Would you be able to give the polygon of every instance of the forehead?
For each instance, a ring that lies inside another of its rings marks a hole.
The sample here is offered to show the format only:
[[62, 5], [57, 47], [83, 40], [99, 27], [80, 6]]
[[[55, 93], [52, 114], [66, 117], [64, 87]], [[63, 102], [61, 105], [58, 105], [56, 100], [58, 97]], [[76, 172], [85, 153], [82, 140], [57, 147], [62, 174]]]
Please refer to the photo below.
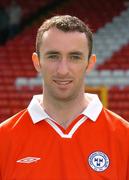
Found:
[[41, 49], [45, 50], [49, 49], [48, 50], [52, 49], [59, 50], [68, 50], [66, 51], [79, 50], [86, 51], [88, 48], [88, 44], [87, 39], [85, 33], [77, 32], [64, 32], [60, 30], [59, 30], [56, 28], [52, 28], [47, 31], [45, 32], [44, 33], [42, 38]]

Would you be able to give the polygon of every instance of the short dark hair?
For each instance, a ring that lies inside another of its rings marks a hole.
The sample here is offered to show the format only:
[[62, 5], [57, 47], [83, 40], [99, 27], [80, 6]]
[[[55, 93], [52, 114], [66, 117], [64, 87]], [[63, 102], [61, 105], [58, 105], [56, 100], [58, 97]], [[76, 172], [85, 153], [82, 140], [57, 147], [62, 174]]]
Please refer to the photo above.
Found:
[[55, 27], [60, 30], [64, 32], [80, 32], [85, 33], [86, 37], [88, 40], [89, 53], [88, 58], [89, 59], [92, 53], [93, 40], [92, 33], [89, 27], [83, 21], [78, 18], [74, 16], [66, 15], [63, 15], [59, 16], [53, 16], [52, 18], [45, 20], [38, 30], [36, 40], [36, 51], [39, 57], [40, 57], [40, 47], [42, 42], [42, 38], [45, 31], [47, 31], [51, 28]]

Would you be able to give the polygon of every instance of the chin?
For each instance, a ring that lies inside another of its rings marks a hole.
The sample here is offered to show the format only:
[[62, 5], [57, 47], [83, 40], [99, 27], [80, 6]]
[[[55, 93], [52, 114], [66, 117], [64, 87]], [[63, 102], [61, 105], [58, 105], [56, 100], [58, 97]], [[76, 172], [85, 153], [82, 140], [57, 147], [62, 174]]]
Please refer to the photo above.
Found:
[[61, 93], [63, 94], [58, 95], [60, 94], [56, 95], [58, 94], [55, 95], [55, 99], [59, 101], [72, 101], [70, 100], [74, 99], [75, 96], [73, 94], [69, 94]]

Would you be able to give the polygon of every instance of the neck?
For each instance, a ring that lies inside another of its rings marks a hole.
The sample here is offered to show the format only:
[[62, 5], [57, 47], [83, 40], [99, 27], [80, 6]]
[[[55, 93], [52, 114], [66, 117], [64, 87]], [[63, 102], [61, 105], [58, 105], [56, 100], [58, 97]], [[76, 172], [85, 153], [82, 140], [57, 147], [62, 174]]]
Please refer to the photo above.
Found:
[[84, 92], [81, 94], [80, 94], [74, 98], [73, 98], [69, 100], [64, 100], [52, 99], [44, 93], [43, 100], [43, 107], [50, 117], [51, 117], [58, 123], [59, 123], [62, 127], [67, 128], [70, 123], [87, 107], [89, 100], [85, 98]]

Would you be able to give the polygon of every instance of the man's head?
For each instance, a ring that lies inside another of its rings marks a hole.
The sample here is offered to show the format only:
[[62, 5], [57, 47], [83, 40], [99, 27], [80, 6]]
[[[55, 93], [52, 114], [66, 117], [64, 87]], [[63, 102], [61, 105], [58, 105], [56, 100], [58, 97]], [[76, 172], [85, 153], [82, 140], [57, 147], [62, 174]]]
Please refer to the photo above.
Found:
[[64, 32], [78, 32], [85, 33], [86, 37], [88, 41], [88, 46], [89, 50], [88, 59], [89, 59], [92, 53], [92, 33], [88, 26], [82, 21], [76, 17], [68, 15], [65, 15], [61, 16], [55, 16], [47, 20], [42, 24], [38, 30], [37, 36], [36, 39], [36, 51], [39, 57], [40, 57], [40, 49], [43, 42], [42, 39], [44, 32], [48, 31], [51, 28], [56, 28]]
[[42, 26], [40, 27], [38, 31], [36, 45], [36, 49], [37, 53], [33, 53], [32, 57], [34, 65], [36, 69], [41, 75], [43, 79], [44, 85], [43, 90], [44, 88], [44, 93], [45, 97], [50, 98], [63, 100], [67, 100], [72, 99], [78, 96], [80, 97], [84, 92], [85, 80], [85, 75], [90, 72], [93, 67], [95, 63], [95, 56], [91, 54], [92, 50], [92, 34], [88, 27], [80, 20], [78, 18], [69, 16], [56, 16], [44, 22]]

